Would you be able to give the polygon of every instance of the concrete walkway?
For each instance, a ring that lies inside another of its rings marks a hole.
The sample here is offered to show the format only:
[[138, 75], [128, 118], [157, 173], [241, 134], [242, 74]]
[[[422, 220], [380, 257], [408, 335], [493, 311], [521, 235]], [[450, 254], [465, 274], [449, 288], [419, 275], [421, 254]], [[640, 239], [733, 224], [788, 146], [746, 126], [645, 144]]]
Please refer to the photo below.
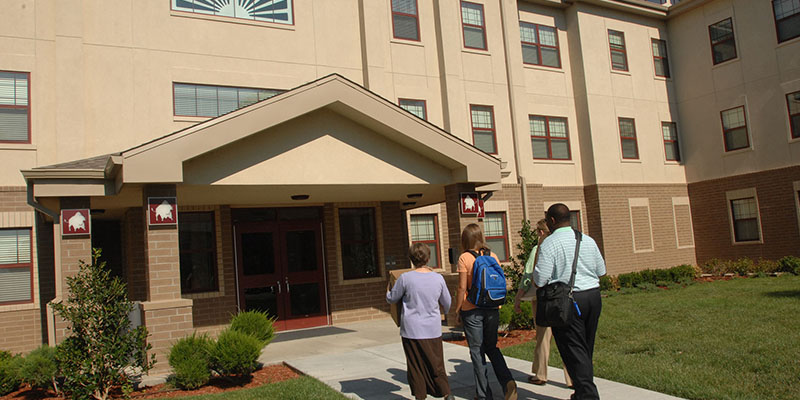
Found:
[[[283, 361], [294, 368], [325, 383], [350, 398], [374, 400], [395, 399], [413, 399], [406, 379], [405, 358], [397, 328], [391, 319], [381, 320], [283, 333], [279, 333], [274, 341], [266, 347], [260, 359], [265, 365]], [[505, 357], [518, 385], [520, 399], [536, 399], [541, 400], [568, 399], [573, 391], [565, 386], [563, 372], [551, 367], [548, 374], [551, 382], [544, 386], [536, 386], [526, 382], [532, 364], [528, 361]], [[449, 380], [453, 393], [457, 399], [472, 399], [474, 395], [474, 383], [468, 349], [463, 346], [445, 343], [444, 352]], [[602, 379], [595, 378], [602, 399], [621, 400], [665, 400], [678, 398]], [[502, 399], [502, 389], [490, 372], [492, 389], [496, 399]]]

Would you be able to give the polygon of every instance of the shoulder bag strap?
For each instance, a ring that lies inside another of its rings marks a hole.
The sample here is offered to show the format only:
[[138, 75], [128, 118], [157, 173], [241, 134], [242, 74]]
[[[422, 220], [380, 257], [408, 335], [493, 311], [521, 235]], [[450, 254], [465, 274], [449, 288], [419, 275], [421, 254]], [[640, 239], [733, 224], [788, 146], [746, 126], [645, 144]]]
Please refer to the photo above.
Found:
[[576, 242], [574, 259], [573, 260], [570, 281], [569, 280], [570, 292], [570, 298], [572, 295], [576, 274], [578, 258], [579, 256], [579, 250], [582, 236], [581, 232], [573, 229], [575, 236]]

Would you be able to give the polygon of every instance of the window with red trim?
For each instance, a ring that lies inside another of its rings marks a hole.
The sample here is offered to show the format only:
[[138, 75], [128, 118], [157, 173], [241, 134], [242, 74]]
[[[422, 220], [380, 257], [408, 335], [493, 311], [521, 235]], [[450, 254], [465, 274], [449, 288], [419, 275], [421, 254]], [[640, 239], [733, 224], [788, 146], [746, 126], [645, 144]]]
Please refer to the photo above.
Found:
[[797, 0], [772, 0], [778, 43], [800, 37], [800, 2]]
[[436, 214], [419, 214], [410, 216], [411, 227], [411, 237], [412, 243], [422, 243], [428, 246], [430, 250], [430, 259], [427, 266], [434, 268], [439, 268], [439, 251], [440, 247], [438, 229], [438, 219]]
[[655, 72], [656, 76], [670, 78], [670, 73], [668, 60], [667, 53], [667, 48], [665, 40], [651, 39], [652, 48]]
[[507, 235], [505, 212], [485, 212], [484, 225], [485, 239], [488, 246], [501, 262], [509, 260], [508, 253], [508, 233]]
[[732, 18], [728, 18], [709, 26], [709, 32], [712, 51], [712, 60], [714, 65], [736, 58], [737, 56]]
[[791, 130], [791, 138], [800, 138], [800, 91], [796, 92], [790, 93], [786, 95]]
[[571, 159], [567, 122], [567, 118], [559, 117], [530, 115], [529, 118], [531, 141], [534, 159], [567, 160]]
[[639, 159], [637, 139], [635, 127], [635, 120], [631, 118], [622, 118], [618, 118], [622, 152], [623, 159]]
[[520, 31], [523, 60], [525, 64], [539, 65], [560, 68], [560, 56], [556, 28], [547, 26], [524, 22], [520, 22]]
[[758, 211], [756, 201], [754, 197], [735, 199], [730, 201], [731, 213], [733, 219], [734, 235], [735, 242], [760, 241], [760, 232], [758, 220]]
[[391, 0], [392, 13], [393, 35], [394, 38], [418, 41], [420, 40], [418, 7], [417, 0]]
[[497, 154], [496, 139], [496, 135], [493, 114], [493, 106], [470, 105], [471, 122], [472, 128], [474, 146], [483, 151], [490, 154]]
[[181, 116], [216, 117], [250, 105], [284, 92], [283, 90], [204, 85], [180, 83], [173, 83], [174, 105], [174, 115]]
[[215, 218], [213, 212], [181, 212], [178, 219], [179, 223], [179, 242], [181, 289], [181, 293], [194, 293], [214, 291], [218, 290], [218, 278], [216, 237], [215, 232]]
[[721, 116], [723, 131], [725, 151], [732, 151], [749, 147], [749, 142], [744, 105], [727, 110], [721, 111]]
[[33, 302], [33, 276], [32, 265], [31, 228], [15, 228], [11, 229], [0, 229], [0, 305], [28, 303]]
[[624, 34], [623, 32], [612, 30], [608, 30], [609, 45], [611, 58], [611, 65], [613, 70], [628, 71], [626, 48]]
[[680, 154], [678, 141], [676, 124], [673, 122], [662, 122], [662, 135], [664, 143], [665, 153], [665, 157], [667, 161], [680, 161]]
[[398, 99], [398, 103], [400, 107], [422, 119], [427, 120], [426, 106], [426, 102], [424, 100], [408, 99]]
[[25, 72], [20, 72], [0, 71], [0, 142], [26, 143], [30, 143], [30, 114], [29, 99], [30, 95], [29, 80], [30, 73]]
[[469, 48], [487, 50], [485, 22], [483, 5], [464, 1], [461, 1], [462, 28], [464, 39], [464, 47]]
[[375, 277], [379, 275], [377, 251], [377, 234], [375, 222], [375, 212], [373, 208], [339, 208], [339, 226], [343, 279], [353, 279]]

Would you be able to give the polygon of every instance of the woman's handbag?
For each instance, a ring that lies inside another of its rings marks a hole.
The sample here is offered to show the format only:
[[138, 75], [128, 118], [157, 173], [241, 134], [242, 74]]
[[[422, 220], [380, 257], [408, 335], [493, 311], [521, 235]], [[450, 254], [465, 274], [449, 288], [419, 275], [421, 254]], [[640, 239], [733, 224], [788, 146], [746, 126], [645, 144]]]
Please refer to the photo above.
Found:
[[579, 231], [574, 230], [576, 241], [575, 253], [572, 265], [572, 269], [569, 284], [561, 282], [556, 282], [548, 284], [538, 289], [536, 294], [537, 298], [536, 325], [548, 327], [561, 328], [569, 325], [572, 318], [574, 307], [573, 290], [580, 244], [582, 235]]

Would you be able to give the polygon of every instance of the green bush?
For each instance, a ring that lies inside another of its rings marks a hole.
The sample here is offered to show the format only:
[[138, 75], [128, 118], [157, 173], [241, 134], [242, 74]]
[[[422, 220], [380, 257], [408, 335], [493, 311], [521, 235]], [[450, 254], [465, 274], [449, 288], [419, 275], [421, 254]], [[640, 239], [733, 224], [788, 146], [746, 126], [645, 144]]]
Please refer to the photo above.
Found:
[[617, 277], [621, 288], [633, 288], [642, 283], [643, 281], [641, 273], [637, 272], [630, 272], [632, 273], [621, 274]]
[[760, 259], [754, 263], [753, 270], [749, 271], [757, 274], [762, 274], [765, 276], [771, 273], [777, 272], [779, 268], [779, 263], [774, 260], [764, 259]]
[[244, 311], [234, 316], [231, 322], [230, 329], [239, 331], [253, 336], [262, 342], [262, 348], [270, 343], [274, 336], [274, 318], [270, 318], [266, 312], [256, 311]]
[[687, 264], [683, 264], [669, 269], [671, 276], [671, 280], [675, 282], [682, 283], [685, 281], [691, 281], [699, 275], [699, 268]]
[[25, 382], [34, 387], [45, 389], [52, 387], [57, 394], [58, 392], [57, 378], [58, 376], [58, 366], [56, 360], [56, 349], [47, 345], [43, 345], [34, 350], [25, 357], [20, 369], [20, 378]]
[[198, 336], [193, 333], [191, 336], [185, 337], [178, 340], [172, 347], [168, 356], [168, 363], [173, 369], [174, 374], [173, 381], [176, 386], [188, 390], [195, 389], [204, 385], [208, 382], [211, 376], [210, 355], [211, 348], [215, 343], [205, 335]]
[[500, 308], [499, 325], [508, 325], [508, 329], [533, 329], [533, 313], [531, 301], [522, 301], [520, 305], [521, 313], [516, 313], [514, 309], [515, 297], [520, 292], [516, 291], [514, 292], [509, 292], [506, 298], [506, 302], [504, 306]]
[[133, 377], [128, 372], [133, 368], [145, 373], [155, 364], [155, 354], [148, 360], [147, 351], [151, 346], [146, 343], [147, 331], [143, 325], [132, 330], [128, 316], [134, 306], [128, 299], [126, 285], [118, 278], [112, 278], [104, 262], [99, 262], [101, 250], [93, 249], [91, 265], [80, 260], [78, 274], [66, 278], [69, 296], [65, 301], [52, 304], [55, 313], [69, 323], [71, 335], [57, 347], [56, 358], [64, 379], [63, 388], [73, 398], [85, 398], [106, 399], [113, 388], [118, 387], [125, 393], [132, 391]]
[[647, 269], [645, 269], [638, 272], [641, 278], [641, 283], [655, 283], [656, 279], [656, 274], [655, 270]]
[[750, 272], [754, 271], [755, 264], [752, 259], [746, 258], [740, 258], [730, 264], [730, 269], [726, 272], [735, 274], [741, 276], [746, 276]]
[[613, 290], [615, 289], [614, 284], [613, 278], [607, 275], [604, 275], [599, 278], [600, 287], [601, 291], [608, 291]]
[[716, 258], [710, 260], [704, 264], [700, 266], [702, 273], [720, 276], [726, 273], [731, 269], [730, 265], [732, 261], [717, 259]]
[[0, 356], [0, 396], [2, 396], [17, 390], [22, 382], [19, 373], [23, 359], [19, 356], [12, 356], [6, 352], [2, 352], [3, 355]]
[[786, 256], [778, 260], [778, 267], [777, 272], [784, 272], [793, 273], [796, 275], [800, 275], [800, 258], [792, 256]]
[[260, 341], [256, 338], [248, 334], [232, 329], [225, 329], [219, 336], [215, 345], [211, 349], [210, 354], [211, 368], [221, 375], [249, 375], [257, 368], [257, 361], [262, 347]]

